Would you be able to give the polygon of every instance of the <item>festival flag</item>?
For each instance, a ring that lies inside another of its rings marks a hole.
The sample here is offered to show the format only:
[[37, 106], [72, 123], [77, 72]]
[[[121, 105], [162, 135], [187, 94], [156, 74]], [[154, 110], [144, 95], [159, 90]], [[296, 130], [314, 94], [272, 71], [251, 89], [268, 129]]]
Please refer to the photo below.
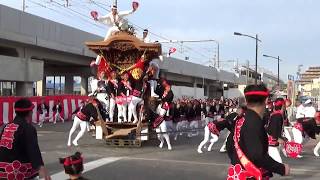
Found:
[[169, 49], [169, 56], [174, 53], [176, 52], [176, 48], [173, 47]]

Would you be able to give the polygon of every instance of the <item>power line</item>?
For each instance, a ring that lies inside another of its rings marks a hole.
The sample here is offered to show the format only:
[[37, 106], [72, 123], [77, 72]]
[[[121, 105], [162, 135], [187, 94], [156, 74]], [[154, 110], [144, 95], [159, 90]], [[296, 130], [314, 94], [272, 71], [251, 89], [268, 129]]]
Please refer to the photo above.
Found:
[[65, 6], [64, 5], [57, 2], [53, 0], [52, 0], [49, 2], [55, 3], [57, 5], [63, 7], [61, 8], [65, 8], [65, 9], [70, 11], [80, 16], [77, 17], [79, 17], [83, 20], [89, 23], [90, 24], [102, 29], [106, 29], [105, 28], [93, 23], [92, 22], [88, 20], [89, 16], [87, 16], [72, 9]]
[[[93, 23], [89, 20], [87, 19], [91, 19], [90, 17], [81, 13], [70, 8], [70, 6], [65, 6], [65, 5], [53, 0], [51, 0], [48, 2], [45, 3], [50, 3], [51, 5], [56, 7], [59, 8], [64, 8], [68, 10], [67, 13], [70, 13], [72, 16], [68, 15], [69, 17], [73, 18], [73, 16], [74, 15], [76, 15], [84, 21], [101, 29], [105, 30], [105, 28], [100, 26], [97, 24]], [[188, 53], [193, 53], [198, 55], [204, 58], [211, 60], [213, 58], [208, 57], [208, 56], [203, 54], [191, 47], [187, 46], [184, 44], [180, 44], [180, 46], [185, 48], [189, 50], [190, 52]], [[82, 3], [89, 3], [94, 5], [109, 12], [111, 11], [102, 5], [105, 5], [97, 1], [91, 0], [89, 0]], [[170, 39], [162, 35], [159, 35], [150, 31], [149, 30], [150, 35], [151, 35], [160, 39], [170, 41]], [[57, 13], [61, 14], [62, 13], [54, 9], [48, 7], [39, 3], [32, 1], [33, 3], [37, 4], [42, 7], [47, 8]], [[143, 30], [144, 28], [134, 23], [130, 22], [130, 24], [131, 24], [135, 27]], [[179, 54], [186, 56], [186, 54], [178, 51]], [[87, 6], [83, 6], [87, 9], [90, 10]], [[82, 2], [78, 2], [78, 6], [80, 3]], [[64, 14], [67, 11], [63, 11]], [[107, 4], [107, 6], [111, 6]], [[63, 1], [64, 3], [64, 0], [60, 0]]]
[[46, 8], [57, 13], [61, 13], [60, 12], [56, 10], [46, 6], [38, 2], [35, 2], [31, 0], [28, 1], [30, 2], [41, 7]]
[[[42, 7], [53, 11], [57, 13], [58, 14], [63, 14], [71, 18], [75, 18], [73, 17], [78, 15], [72, 13], [68, 11], [58, 11], [55, 9], [54, 9], [42, 4], [42, 3], [37, 2], [30, 0], [28, 0], [32, 3]], [[62, 6], [65, 7], [64, 5], [56, 2], [55, 3], [55, 4], [49, 2], [54, 2], [53, 0], [49, 0], [51, 1], [43, 2], [44, 3], [45, 3], [54, 7], [58, 8], [58, 10], [62, 9], [58, 6]], [[83, 21], [90, 24], [102, 29], [104, 29], [104, 27], [98, 26], [99, 25], [93, 23], [90, 21], [88, 21], [88, 20], [78, 16]]]
[[[63, 11], [62, 9], [62, 11], [58, 11], [59, 14], [62, 14], [68, 16], [69, 18], [73, 18], [75, 16], [73, 14], [67, 11]], [[56, 8], [58, 8], [58, 10], [60, 10], [60, 7], [55, 4], [47, 4]], [[50, 2], [46, 2], [44, 3], [48, 3]]]
[[81, 2], [77, 1], [78, 2], [71, 1], [69, 5], [69, 6], [73, 7], [77, 7], [88, 10], [90, 12], [93, 10], [91, 9], [87, 6], [85, 5], [87, 4], [89, 0], [85, 0], [85, 2]]
[[[197, 54], [198, 54], [203, 57], [206, 58], [211, 59], [211, 58], [197, 51], [190, 47], [183, 44], [180, 45], [182, 46]], [[161, 39], [165, 40], [170, 41], [170, 39], [161, 35], [156, 34], [149, 30], [149, 33], [154, 36], [160, 39]], [[109, 12], [110, 12], [110, 10], [106, 8], [101, 5], [99, 5], [96, 1], [92, 0], [89, 0], [90, 2], [103, 9]], [[135, 27], [136, 27], [142, 30], [146, 28], [144, 28], [130, 21], [127, 21], [131, 24]]]

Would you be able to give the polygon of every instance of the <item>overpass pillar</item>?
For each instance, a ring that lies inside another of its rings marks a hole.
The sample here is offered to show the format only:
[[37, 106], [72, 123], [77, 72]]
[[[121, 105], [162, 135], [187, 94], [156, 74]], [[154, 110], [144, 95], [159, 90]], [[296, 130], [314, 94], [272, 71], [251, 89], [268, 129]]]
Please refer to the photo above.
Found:
[[43, 83], [46, 81], [44, 80], [39, 80], [41, 81], [37, 81], [36, 84], [36, 89], [37, 87], [36, 92], [36, 96], [44, 96], [45, 94], [45, 88], [46, 90], [45, 85], [47, 84]]
[[43, 76], [43, 79], [39, 81], [36, 82], [36, 89], [37, 87], [36, 92], [36, 96], [44, 96], [48, 95], [46, 93], [46, 76]]
[[[73, 94], [73, 92], [74, 80], [72, 75], [66, 75], [65, 78], [65, 93], [68, 94]], [[82, 83], [82, 78], [81, 81]]]
[[195, 77], [194, 80], [193, 84], [194, 90], [194, 98], [197, 98], [197, 82]]
[[16, 95], [19, 96], [33, 96], [34, 94], [33, 86], [33, 82], [16, 82]]
[[88, 77], [84, 76], [82, 76], [81, 79], [81, 95], [87, 95], [88, 93]]
[[206, 88], [207, 96], [208, 98], [212, 97], [210, 95], [210, 84], [209, 83], [205, 85], [207, 86], [203, 87]]

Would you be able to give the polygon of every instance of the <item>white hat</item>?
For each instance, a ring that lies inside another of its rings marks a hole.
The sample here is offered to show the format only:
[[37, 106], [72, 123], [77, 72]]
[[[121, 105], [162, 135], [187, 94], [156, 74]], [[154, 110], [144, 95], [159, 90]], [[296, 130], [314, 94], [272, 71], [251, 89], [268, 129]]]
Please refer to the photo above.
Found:
[[307, 100], [306, 100], [304, 104], [308, 104], [313, 102], [309, 99]]

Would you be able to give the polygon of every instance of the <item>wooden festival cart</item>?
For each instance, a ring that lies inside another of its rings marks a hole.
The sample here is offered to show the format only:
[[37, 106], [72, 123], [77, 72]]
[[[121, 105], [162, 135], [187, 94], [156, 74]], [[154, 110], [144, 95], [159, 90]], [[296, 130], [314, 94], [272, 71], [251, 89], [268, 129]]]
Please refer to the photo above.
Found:
[[[110, 70], [115, 70], [119, 75], [129, 68], [136, 64], [140, 57], [144, 54], [146, 65], [155, 57], [159, 57], [161, 54], [161, 43], [145, 43], [133, 35], [126, 32], [119, 32], [113, 35], [105, 41], [86, 42], [86, 44], [90, 50], [103, 57], [102, 61], [99, 66], [100, 67], [99, 71], [104, 71], [109, 74]], [[148, 126], [148, 122], [144, 120], [143, 111], [139, 110], [138, 109], [139, 119], [138, 124], [128, 123], [106, 122], [101, 119], [96, 124], [96, 136], [100, 136], [101, 138], [106, 140], [107, 145], [121, 147], [141, 147], [141, 141], [147, 140], [150, 138], [146, 135], [141, 135], [141, 131], [144, 134], [148, 134], [149, 129]], [[135, 78], [142, 81], [143, 77], [140, 77], [145, 73], [147, 66], [142, 69], [133, 69], [129, 71]]]

